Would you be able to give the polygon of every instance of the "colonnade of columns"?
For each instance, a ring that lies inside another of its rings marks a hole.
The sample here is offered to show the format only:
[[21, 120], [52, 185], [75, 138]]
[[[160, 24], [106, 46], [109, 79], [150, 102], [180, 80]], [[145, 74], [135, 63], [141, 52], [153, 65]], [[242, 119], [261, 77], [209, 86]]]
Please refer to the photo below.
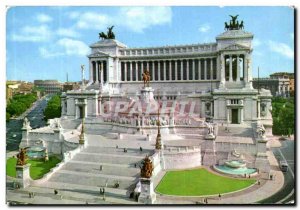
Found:
[[100, 60], [102, 61], [90, 61], [90, 76], [89, 80], [96, 84], [105, 82], [107, 81], [106, 74], [106, 61]]
[[121, 61], [121, 81], [142, 81], [142, 74], [146, 68], [150, 73], [152, 81], [180, 80], [218, 80], [217, 67], [217, 61], [216, 57], [209, 57], [211, 58], [187, 59], [181, 59], [177, 60], [173, 59], [169, 60], [158, 60], [136, 61]]
[[236, 81], [239, 82], [242, 78], [242, 80], [247, 81], [249, 80], [249, 75], [247, 69], [248, 67], [247, 54], [221, 54], [221, 82], [229, 81], [230, 82]]

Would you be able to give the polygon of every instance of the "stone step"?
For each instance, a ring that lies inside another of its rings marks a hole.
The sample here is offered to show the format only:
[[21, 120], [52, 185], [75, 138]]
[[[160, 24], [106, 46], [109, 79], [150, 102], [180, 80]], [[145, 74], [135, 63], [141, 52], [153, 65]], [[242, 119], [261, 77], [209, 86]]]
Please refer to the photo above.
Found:
[[103, 154], [87, 153], [82, 152], [77, 154], [76, 154], [73, 159], [74, 160], [79, 161], [94, 162], [99, 163], [99, 165], [104, 163], [121, 164], [128, 164], [132, 165], [136, 164], [140, 164], [143, 158], [134, 156], [130, 156], [116, 155]]
[[67, 163], [60, 169], [65, 170], [81, 172], [98, 174], [117, 175], [131, 177], [136, 177], [140, 174], [140, 169], [138, 165], [137, 168], [131, 167], [124, 165], [119, 166], [117, 165], [102, 164], [102, 169], [100, 172], [100, 164], [96, 163], [87, 162], [79, 161], [71, 161]]
[[122, 176], [107, 174], [109, 175], [104, 174], [100, 174], [90, 173], [76, 171], [70, 170], [65, 170], [61, 169], [56, 173], [60, 173], [74, 175], [81, 175], [83, 177], [91, 177], [107, 179], [122, 180], [131, 181], [135, 181], [136, 179], [136, 177]]
[[85, 148], [82, 152], [93, 153], [104, 154], [102, 153], [109, 154], [118, 154], [134, 156], [140, 156], [144, 157], [147, 155], [153, 154], [154, 151], [153, 150], [145, 149], [144, 148], [141, 152], [139, 148], [127, 148], [127, 153], [124, 153], [124, 148], [106, 147], [100, 147], [92, 146], [94, 147], [89, 147]]
[[143, 159], [145, 156], [137, 154], [129, 154], [128, 152], [124, 152], [108, 153], [94, 153], [82, 151], [78, 154], [85, 155], [92, 155], [99, 156], [114, 157], [112, 158], [119, 157], [130, 158], [139, 159]]
[[138, 178], [128, 177], [132, 179], [131, 180], [125, 179], [121, 177], [111, 176], [108, 175], [104, 176], [89, 176], [85, 175], [88, 173], [81, 173], [76, 174], [76, 172], [70, 173], [65, 173], [61, 171], [59, 171], [52, 175], [52, 177], [48, 180], [51, 182], [58, 182], [72, 184], [76, 184], [90, 186], [100, 187], [104, 187], [107, 182], [107, 187], [111, 187], [113, 188], [115, 183], [119, 180], [119, 189], [123, 189], [128, 190], [134, 188], [136, 183], [138, 182]]
[[[59, 183], [61, 182], [49, 182], [45, 185], [41, 186], [33, 186], [25, 189], [15, 190], [13, 193], [16, 198], [18, 195], [23, 198], [28, 198], [26, 201], [29, 203], [37, 203], [36, 198], [37, 198], [41, 201], [37, 202], [40, 204], [46, 203], [53, 204], [59, 203], [57, 204], [85, 204], [87, 200], [89, 204], [136, 204], [136, 202], [129, 198], [127, 190], [118, 189], [114, 188], [105, 188], [105, 195], [106, 199], [104, 202], [102, 194], [100, 195], [100, 187], [91, 187], [82, 185]], [[34, 198], [29, 198], [28, 193], [33, 191], [35, 194]], [[54, 195], [54, 189], [58, 190], [58, 195]], [[52, 203], [48, 202], [52, 199]]]

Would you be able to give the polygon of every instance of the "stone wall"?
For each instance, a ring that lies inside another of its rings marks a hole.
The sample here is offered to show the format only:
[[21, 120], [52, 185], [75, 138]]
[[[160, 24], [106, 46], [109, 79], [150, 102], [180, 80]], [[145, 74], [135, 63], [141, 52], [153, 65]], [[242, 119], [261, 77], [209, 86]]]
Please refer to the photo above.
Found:
[[163, 163], [164, 161], [164, 168], [165, 170], [176, 169], [186, 169], [201, 166], [201, 151], [200, 147], [171, 147], [163, 150], [164, 158]]

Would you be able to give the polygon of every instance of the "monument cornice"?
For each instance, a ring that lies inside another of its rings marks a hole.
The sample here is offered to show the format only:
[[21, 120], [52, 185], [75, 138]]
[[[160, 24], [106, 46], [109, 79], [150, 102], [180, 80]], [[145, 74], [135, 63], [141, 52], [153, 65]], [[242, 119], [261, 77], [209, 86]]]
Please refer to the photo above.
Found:
[[218, 56], [217, 51], [212, 51], [214, 52], [206, 53], [200, 53], [182, 54], [164, 55], [157, 55], [139, 56], [120, 56], [118, 57], [120, 61], [126, 60], [130, 61], [131, 60], [163, 60], [182, 59], [203, 58], [216, 57]]

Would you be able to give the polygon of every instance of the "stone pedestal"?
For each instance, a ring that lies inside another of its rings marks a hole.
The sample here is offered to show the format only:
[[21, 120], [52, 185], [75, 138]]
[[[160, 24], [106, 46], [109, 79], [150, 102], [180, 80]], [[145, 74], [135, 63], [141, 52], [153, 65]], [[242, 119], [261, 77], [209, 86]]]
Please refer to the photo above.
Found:
[[213, 140], [206, 140], [205, 143], [205, 150], [203, 158], [203, 165], [207, 166], [211, 166], [216, 164], [217, 162], [216, 152], [215, 147], [215, 141]]
[[140, 178], [141, 186], [141, 193], [138, 199], [138, 202], [142, 204], [153, 204], [156, 200], [156, 194], [154, 192], [153, 181], [150, 179], [144, 178]]
[[259, 169], [260, 172], [264, 172], [269, 173], [270, 171], [270, 164], [266, 153], [257, 153], [255, 161], [255, 168]]
[[118, 139], [121, 140], [123, 139], [123, 134], [119, 133], [118, 134]]
[[208, 133], [205, 137], [206, 140], [213, 140], [217, 137], [213, 134], [211, 132], [209, 135]]
[[151, 100], [155, 100], [154, 99], [153, 95], [154, 89], [151, 88], [153, 87], [143, 87], [141, 90], [141, 98], [142, 102], [147, 103], [149, 103]]
[[30, 170], [29, 172], [30, 166], [30, 164], [25, 164], [27, 165], [19, 166], [21, 165], [16, 165], [16, 177], [20, 188], [25, 188], [29, 186], [30, 184], [30, 179], [31, 181], [30, 174]]

